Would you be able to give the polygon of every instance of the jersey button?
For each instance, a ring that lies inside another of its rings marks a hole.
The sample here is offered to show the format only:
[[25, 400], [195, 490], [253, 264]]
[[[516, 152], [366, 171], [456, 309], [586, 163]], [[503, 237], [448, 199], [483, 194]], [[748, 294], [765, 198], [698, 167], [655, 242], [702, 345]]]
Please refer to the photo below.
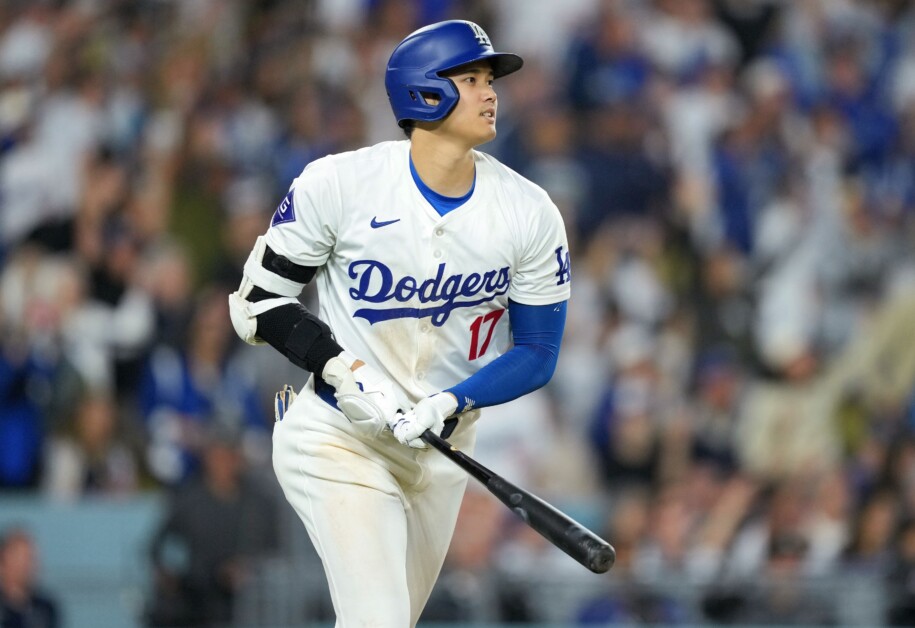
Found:
[[424, 333], [428, 333], [431, 331], [431, 327], [427, 324], [423, 324], [422, 326], [421, 324], [421, 331]]
[[443, 236], [444, 234], [444, 230], [442, 229], [438, 229], [435, 231], [435, 235], [438, 236]]
[[416, 375], [416, 379], [419, 380], [423, 380], [425, 377], [425, 373], [423, 372], [417, 372]]
[[433, 254], [435, 258], [440, 258], [442, 257], [442, 253], [440, 250], [436, 250]]

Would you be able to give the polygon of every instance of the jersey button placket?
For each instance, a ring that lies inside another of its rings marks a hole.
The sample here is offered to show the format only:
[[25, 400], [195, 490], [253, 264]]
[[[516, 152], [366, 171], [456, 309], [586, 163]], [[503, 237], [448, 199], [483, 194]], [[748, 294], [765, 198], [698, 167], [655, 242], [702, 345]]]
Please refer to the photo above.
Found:
[[[428, 375], [426, 366], [434, 359], [436, 340], [432, 323], [430, 318], [423, 318], [419, 326], [421, 336], [419, 341], [420, 357], [417, 363], [417, 369], [414, 374], [415, 381], [423, 382]], [[445, 232], [444, 228], [436, 227], [431, 232], [433, 237], [429, 242], [433, 260], [429, 267], [428, 272], [430, 277], [435, 276], [444, 256], [441, 238]]]

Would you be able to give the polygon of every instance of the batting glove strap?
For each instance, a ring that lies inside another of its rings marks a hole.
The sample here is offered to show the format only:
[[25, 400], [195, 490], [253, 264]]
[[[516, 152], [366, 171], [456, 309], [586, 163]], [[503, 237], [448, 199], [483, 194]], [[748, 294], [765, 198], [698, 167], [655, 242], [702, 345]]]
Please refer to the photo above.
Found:
[[349, 392], [352, 388], [359, 389], [355, 381], [355, 377], [351, 368], [355, 362], [356, 358], [344, 350], [338, 355], [328, 360], [321, 374], [322, 379], [333, 387], [338, 392], [345, 390]]
[[442, 434], [446, 420], [457, 411], [457, 402], [453, 395], [446, 393], [439, 393], [422, 399], [411, 411], [403, 415], [398, 415], [391, 427], [393, 433], [399, 442], [420, 449], [428, 447], [420, 437], [427, 428], [437, 435]]
[[376, 370], [365, 363], [352, 372], [351, 367], [356, 360], [352, 355], [345, 352], [329, 360], [322, 373], [322, 378], [336, 389], [334, 396], [337, 401], [337, 406], [350, 422], [363, 434], [374, 439], [393, 421], [398, 410], [393, 384]]

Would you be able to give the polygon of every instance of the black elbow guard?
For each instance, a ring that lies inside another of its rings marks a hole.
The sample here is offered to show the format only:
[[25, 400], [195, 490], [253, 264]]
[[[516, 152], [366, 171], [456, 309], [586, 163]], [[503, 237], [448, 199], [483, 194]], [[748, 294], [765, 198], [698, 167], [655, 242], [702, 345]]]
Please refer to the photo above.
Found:
[[322, 374], [327, 361], [341, 353], [343, 349], [335, 340], [329, 327], [320, 320], [306, 312], [306, 316], [293, 328], [286, 341], [286, 355], [294, 363], [319, 376]]
[[296, 365], [320, 376], [328, 360], [340, 354], [343, 349], [334, 339], [330, 328], [301, 305], [289, 304], [269, 310], [258, 316], [258, 336], [282, 353]]

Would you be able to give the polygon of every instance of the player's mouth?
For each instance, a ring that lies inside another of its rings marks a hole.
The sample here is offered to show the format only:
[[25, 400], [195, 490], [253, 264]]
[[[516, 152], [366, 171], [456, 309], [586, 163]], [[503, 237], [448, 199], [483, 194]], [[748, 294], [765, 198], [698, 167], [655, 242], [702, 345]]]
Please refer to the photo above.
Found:
[[495, 108], [490, 108], [483, 111], [480, 115], [492, 123], [495, 123], [496, 116], [496, 112]]

